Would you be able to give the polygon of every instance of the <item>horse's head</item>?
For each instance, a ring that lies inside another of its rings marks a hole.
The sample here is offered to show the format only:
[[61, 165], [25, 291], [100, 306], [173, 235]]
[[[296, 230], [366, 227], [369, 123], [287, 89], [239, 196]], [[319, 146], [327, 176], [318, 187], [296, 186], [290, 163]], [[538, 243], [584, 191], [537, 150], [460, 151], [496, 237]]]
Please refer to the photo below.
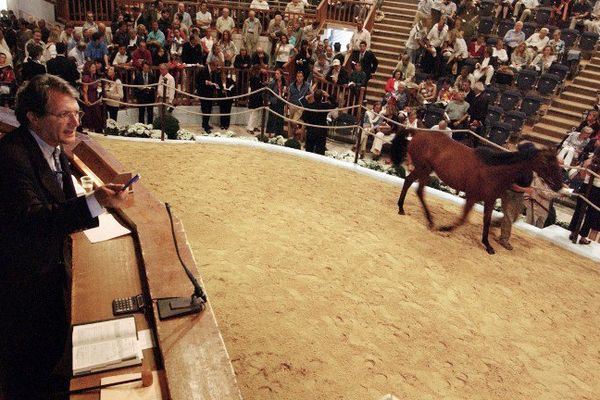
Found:
[[408, 142], [407, 137], [409, 130], [405, 128], [399, 128], [399, 130], [392, 141], [391, 145], [390, 154], [392, 162], [396, 166], [402, 164], [405, 159], [407, 154]]
[[534, 158], [534, 164], [533, 169], [538, 175], [541, 178], [545, 181], [552, 190], [557, 191], [561, 189], [563, 185], [563, 175], [557, 159], [556, 153], [553, 149], [545, 148], [538, 151], [537, 155]]

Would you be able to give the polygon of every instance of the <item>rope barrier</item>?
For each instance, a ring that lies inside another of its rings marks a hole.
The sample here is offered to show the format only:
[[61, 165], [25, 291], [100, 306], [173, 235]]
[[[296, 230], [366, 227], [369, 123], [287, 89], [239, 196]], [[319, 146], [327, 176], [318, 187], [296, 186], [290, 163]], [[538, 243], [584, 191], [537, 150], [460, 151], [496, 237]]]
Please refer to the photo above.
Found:
[[237, 112], [225, 113], [205, 113], [187, 110], [183, 109], [179, 109], [179, 111], [185, 113], [194, 115], [207, 116], [226, 116], [239, 115], [248, 113], [265, 108], [266, 107], [259, 107], [261, 108], [253, 109], [248, 109]]
[[290, 118], [282, 115], [274, 111], [269, 108], [266, 108], [269, 112], [289, 122], [300, 125], [305, 126], [324, 129], [333, 129], [331, 130], [362, 128], [361, 126], [357, 125], [338, 126], [334, 126], [324, 125], [326, 126], [312, 124], [301, 121], [297, 121]]

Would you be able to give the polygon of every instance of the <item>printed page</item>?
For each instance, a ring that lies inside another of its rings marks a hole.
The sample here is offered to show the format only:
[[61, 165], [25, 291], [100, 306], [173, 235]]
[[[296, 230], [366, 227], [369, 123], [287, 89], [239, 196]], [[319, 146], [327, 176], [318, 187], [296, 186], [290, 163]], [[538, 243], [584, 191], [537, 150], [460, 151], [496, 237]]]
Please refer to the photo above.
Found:
[[74, 348], [82, 345], [102, 342], [122, 338], [132, 337], [136, 339], [136, 330], [134, 317], [129, 317], [127, 318], [121, 318], [89, 324], [82, 325], [78, 325], [73, 328], [72, 343]]

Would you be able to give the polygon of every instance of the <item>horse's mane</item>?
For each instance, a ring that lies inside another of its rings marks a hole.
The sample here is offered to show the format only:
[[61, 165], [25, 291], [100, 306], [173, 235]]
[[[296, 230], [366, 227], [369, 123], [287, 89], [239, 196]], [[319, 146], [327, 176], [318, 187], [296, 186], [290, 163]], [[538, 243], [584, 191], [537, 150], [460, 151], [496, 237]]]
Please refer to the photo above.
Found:
[[488, 147], [479, 147], [475, 149], [475, 153], [481, 161], [488, 165], [503, 165], [512, 164], [532, 159], [540, 151], [531, 143], [524, 143], [518, 146], [518, 150], [513, 152], [506, 152], [494, 150]]

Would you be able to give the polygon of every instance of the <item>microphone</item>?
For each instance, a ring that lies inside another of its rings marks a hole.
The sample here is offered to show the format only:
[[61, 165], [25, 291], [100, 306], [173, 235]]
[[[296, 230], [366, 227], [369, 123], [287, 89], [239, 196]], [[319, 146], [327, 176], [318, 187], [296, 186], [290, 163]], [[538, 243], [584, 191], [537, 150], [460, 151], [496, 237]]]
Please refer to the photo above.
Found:
[[165, 203], [165, 205], [170, 222], [172, 235], [177, 255], [182, 266], [186, 274], [194, 287], [194, 291], [191, 297], [173, 297], [157, 299], [158, 312], [161, 320], [187, 315], [197, 313], [199, 313], [204, 310], [207, 299], [205, 292], [193, 274], [185, 264], [182, 259], [176, 237], [171, 210], [169, 203]]
[[142, 381], [142, 387], [150, 387], [153, 383], [153, 376], [152, 371], [143, 370], [140, 377], [126, 380], [122, 381], [114, 382], [102, 385], [98, 385], [90, 387], [72, 390], [65, 392], [57, 393], [60, 394], [70, 394], [68, 395], [80, 394], [103, 389], [119, 385], [127, 384]]

